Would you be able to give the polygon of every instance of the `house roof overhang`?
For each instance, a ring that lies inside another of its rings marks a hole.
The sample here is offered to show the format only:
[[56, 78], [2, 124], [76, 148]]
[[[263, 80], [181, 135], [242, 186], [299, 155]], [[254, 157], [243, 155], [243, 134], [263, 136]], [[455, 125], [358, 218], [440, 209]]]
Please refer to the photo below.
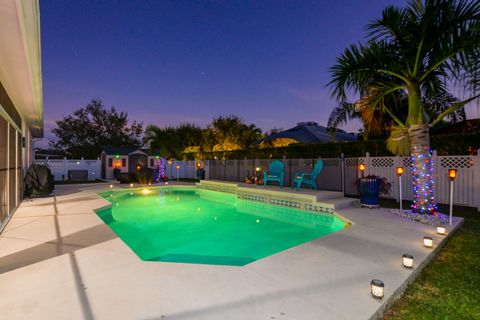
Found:
[[40, 35], [39, 0], [1, 0], [0, 5], [0, 80], [17, 110], [26, 122], [34, 137], [43, 137], [43, 106], [42, 83], [41, 56]]

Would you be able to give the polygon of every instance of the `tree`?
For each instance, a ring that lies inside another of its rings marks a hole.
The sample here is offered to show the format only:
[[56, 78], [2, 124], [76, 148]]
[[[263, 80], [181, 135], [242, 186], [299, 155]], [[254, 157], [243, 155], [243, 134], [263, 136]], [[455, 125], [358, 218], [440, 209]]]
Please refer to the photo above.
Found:
[[[412, 208], [415, 212], [428, 213], [436, 212], [436, 204], [433, 196], [432, 167], [430, 151], [429, 128], [440, 122], [444, 118], [478, 97], [477, 92], [480, 77], [480, 1], [452, 0], [412, 0], [405, 9], [389, 6], [384, 9], [381, 17], [368, 25], [368, 44], [352, 45], [342, 53], [330, 70], [332, 77], [330, 84], [333, 95], [340, 103], [347, 102], [346, 92], [350, 90], [357, 94], [366, 105], [377, 108], [381, 112], [390, 116], [394, 123], [387, 141], [388, 148], [393, 151], [403, 150], [399, 145], [406, 145], [413, 158], [414, 192], [414, 203]], [[471, 98], [451, 104], [445, 111], [430, 118], [425, 101], [447, 93], [452, 83], [461, 85]], [[405, 95], [408, 102], [399, 114], [384, 102], [394, 95]], [[406, 115], [405, 120], [398, 116], [402, 113]]]
[[135, 121], [129, 126], [128, 123], [128, 113], [124, 112], [118, 112], [114, 106], [109, 109], [104, 107], [101, 100], [92, 100], [86, 107], [78, 109], [71, 115], [66, 116], [62, 119], [56, 121], [56, 126], [51, 132], [55, 134], [56, 139], [50, 141], [49, 145], [55, 149], [70, 153], [75, 158], [83, 157], [93, 159], [99, 156], [104, 146], [121, 147], [140, 147], [143, 130], [143, 124]]
[[170, 158], [179, 158], [184, 149], [189, 146], [197, 146], [201, 144], [202, 140], [202, 129], [194, 124], [185, 123], [175, 127], [167, 127], [161, 128], [154, 125], [149, 125], [145, 131], [144, 142], [152, 149], [160, 149], [160, 153], [164, 156]]
[[212, 122], [208, 128], [212, 131], [215, 137], [217, 148], [223, 151], [241, 149], [245, 149], [252, 145], [252, 143], [262, 138], [262, 134], [261, 129], [257, 128], [254, 124], [247, 125], [240, 117], [233, 115], [227, 116], [220, 116], [212, 120]]

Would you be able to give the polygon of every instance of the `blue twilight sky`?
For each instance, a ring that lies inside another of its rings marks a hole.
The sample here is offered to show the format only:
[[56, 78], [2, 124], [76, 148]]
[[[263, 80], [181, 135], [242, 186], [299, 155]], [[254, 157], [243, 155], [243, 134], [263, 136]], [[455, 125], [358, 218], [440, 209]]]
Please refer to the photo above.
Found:
[[[406, 1], [394, 0], [239, 1], [89, 0], [42, 0], [41, 8], [43, 77], [46, 138], [52, 137], [50, 132], [55, 120], [85, 105], [93, 98], [99, 98], [109, 107], [114, 106], [129, 113], [129, 118], [162, 126], [190, 122], [203, 126], [215, 116], [235, 114], [265, 130], [291, 127], [300, 121], [316, 121], [325, 126], [330, 112], [335, 104], [325, 86], [329, 80], [328, 68], [334, 63], [337, 55], [349, 44], [364, 40], [365, 26], [370, 20], [380, 15], [382, 9], [389, 4], [404, 5]], [[355, 132], [359, 127], [359, 123], [351, 123], [344, 128]]]

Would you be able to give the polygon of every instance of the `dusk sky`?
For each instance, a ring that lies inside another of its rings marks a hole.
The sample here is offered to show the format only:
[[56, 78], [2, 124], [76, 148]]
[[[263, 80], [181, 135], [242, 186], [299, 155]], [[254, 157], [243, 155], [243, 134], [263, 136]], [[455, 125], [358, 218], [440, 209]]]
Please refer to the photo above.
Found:
[[[401, 0], [273, 1], [211, 1], [43, 0], [41, 4], [41, 13], [45, 133], [48, 140], [55, 120], [85, 105], [93, 98], [101, 99], [107, 107], [114, 106], [129, 113], [129, 119], [162, 126], [190, 122], [203, 126], [219, 115], [235, 114], [265, 130], [273, 128], [290, 128], [300, 121], [316, 121], [325, 126], [330, 112], [335, 105], [326, 86], [329, 80], [328, 69], [347, 45], [364, 40], [365, 26], [370, 20], [378, 16], [387, 4], [402, 5], [406, 2]], [[349, 131], [357, 131], [359, 123], [351, 123], [344, 128]]]

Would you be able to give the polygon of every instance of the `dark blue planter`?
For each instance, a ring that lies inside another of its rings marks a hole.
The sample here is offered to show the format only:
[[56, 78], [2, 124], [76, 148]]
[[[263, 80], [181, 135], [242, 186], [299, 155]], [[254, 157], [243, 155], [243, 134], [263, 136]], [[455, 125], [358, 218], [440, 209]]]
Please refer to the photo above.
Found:
[[361, 178], [360, 181], [360, 199], [361, 205], [371, 207], [379, 207], [379, 196], [381, 184], [381, 180], [373, 178]]
[[196, 179], [199, 180], [205, 180], [205, 170], [203, 169], [197, 169], [196, 174]]

